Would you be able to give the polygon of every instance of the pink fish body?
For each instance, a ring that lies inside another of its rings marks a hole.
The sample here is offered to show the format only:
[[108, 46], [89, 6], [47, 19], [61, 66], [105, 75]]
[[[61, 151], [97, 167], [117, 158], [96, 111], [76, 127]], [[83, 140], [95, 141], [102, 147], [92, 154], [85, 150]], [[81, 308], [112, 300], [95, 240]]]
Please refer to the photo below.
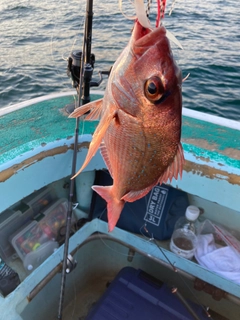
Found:
[[160, 26], [152, 31], [141, 26], [139, 22], [136, 22], [129, 44], [116, 61], [111, 72], [103, 99], [85, 105], [75, 110], [70, 117], [78, 117], [91, 110], [86, 120], [95, 119], [100, 116], [100, 122], [93, 136], [86, 159], [78, 174], [85, 168], [99, 147], [109, 171], [113, 179], [113, 185], [105, 187], [101, 186], [93, 186], [92, 188], [107, 201], [109, 231], [113, 230], [119, 218], [125, 202], [132, 202], [144, 196], [157, 184], [181, 176], [184, 157], [180, 141], [181, 131], [182, 93], [181, 94], [182, 79], [181, 72], [174, 60], [165, 28]]

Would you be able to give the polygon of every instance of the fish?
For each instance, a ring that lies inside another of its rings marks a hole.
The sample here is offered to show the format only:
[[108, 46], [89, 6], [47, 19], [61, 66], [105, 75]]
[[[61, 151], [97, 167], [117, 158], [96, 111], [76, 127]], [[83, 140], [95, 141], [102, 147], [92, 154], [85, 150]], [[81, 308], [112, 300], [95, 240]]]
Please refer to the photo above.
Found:
[[113, 186], [92, 186], [93, 190], [99, 194], [107, 203], [108, 229], [110, 233], [115, 227], [126, 202], [133, 202], [145, 196], [155, 185], [165, 183], [182, 176], [184, 157], [181, 141], [182, 89], [182, 73], [175, 61], [173, 56], [165, 27], [161, 25], [153, 30], [142, 26], [136, 19], [129, 43], [120, 55], [114, 64], [111, 71], [103, 98], [99, 100], [91, 102], [76, 109], [70, 116], [74, 118], [82, 116], [90, 110], [90, 114], [85, 115], [85, 120], [89, 121], [101, 118], [93, 135], [86, 158], [81, 168], [73, 178], [81, 172], [88, 164], [99, 148], [113, 181]]

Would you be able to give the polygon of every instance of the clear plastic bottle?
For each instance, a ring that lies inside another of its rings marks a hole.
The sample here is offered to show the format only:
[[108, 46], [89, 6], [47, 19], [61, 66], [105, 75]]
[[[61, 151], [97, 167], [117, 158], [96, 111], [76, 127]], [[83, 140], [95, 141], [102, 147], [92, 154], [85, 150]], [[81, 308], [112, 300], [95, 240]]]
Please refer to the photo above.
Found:
[[192, 205], [187, 207], [184, 218], [183, 216], [176, 222], [170, 243], [170, 250], [175, 253], [189, 260], [193, 258], [195, 250], [197, 244], [196, 229], [196, 222], [200, 213], [200, 209]]

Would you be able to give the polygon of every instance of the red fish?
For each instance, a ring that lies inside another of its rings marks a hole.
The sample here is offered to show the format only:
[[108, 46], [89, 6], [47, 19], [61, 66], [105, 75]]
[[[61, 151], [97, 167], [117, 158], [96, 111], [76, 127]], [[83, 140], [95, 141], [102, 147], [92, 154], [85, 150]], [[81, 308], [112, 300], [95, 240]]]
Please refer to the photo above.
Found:
[[76, 175], [80, 173], [87, 165], [99, 148], [113, 180], [113, 186], [92, 186], [94, 190], [107, 201], [109, 231], [113, 230], [119, 218], [125, 202], [132, 202], [146, 195], [156, 184], [166, 182], [181, 175], [184, 159], [182, 147], [180, 142], [181, 130], [182, 94], [181, 92], [182, 80], [181, 72], [174, 60], [165, 28], [161, 26], [153, 30], [144, 27], [136, 20], [130, 41], [113, 66], [103, 99], [85, 105], [75, 110], [69, 117], [78, 117], [90, 110], [91, 112], [84, 120], [90, 120], [100, 117], [100, 122], [93, 136], [85, 162]]

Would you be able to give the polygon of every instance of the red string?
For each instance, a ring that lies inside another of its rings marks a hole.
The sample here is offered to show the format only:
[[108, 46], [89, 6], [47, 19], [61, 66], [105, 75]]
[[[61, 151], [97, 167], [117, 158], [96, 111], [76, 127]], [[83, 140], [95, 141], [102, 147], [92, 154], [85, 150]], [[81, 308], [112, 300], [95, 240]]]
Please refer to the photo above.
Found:
[[160, 6], [161, 8], [160, 1], [162, 0], [157, 0], [157, 14], [156, 23], [156, 27], [158, 27], [160, 22], [160, 13], [161, 9]]
[[166, 5], [166, 0], [157, 0], [157, 11], [156, 26], [157, 28], [160, 24], [160, 20], [164, 18], [165, 9]]

